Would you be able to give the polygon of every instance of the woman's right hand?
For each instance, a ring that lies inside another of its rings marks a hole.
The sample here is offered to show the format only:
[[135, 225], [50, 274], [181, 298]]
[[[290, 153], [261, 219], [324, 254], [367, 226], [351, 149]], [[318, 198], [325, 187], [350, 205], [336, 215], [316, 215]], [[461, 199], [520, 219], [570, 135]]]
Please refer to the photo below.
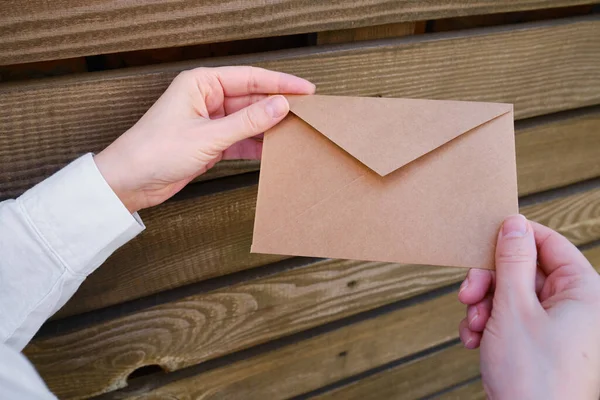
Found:
[[259, 159], [262, 151], [262, 140], [253, 139], [278, 123], [289, 113], [289, 104], [283, 94], [313, 94], [316, 86], [305, 80], [288, 74], [247, 66], [232, 66], [215, 68], [198, 68], [180, 73], [162, 95], [137, 123], [94, 158], [98, 168], [109, 185], [130, 212], [157, 205], [171, 197], [197, 176], [205, 172], [222, 159]]
[[467, 348], [481, 348], [481, 371], [484, 388], [491, 399], [598, 399], [600, 395], [600, 277], [580, 251], [564, 237], [548, 228], [517, 215], [506, 219], [499, 233], [496, 254], [496, 272], [471, 269], [459, 291], [459, 300], [467, 305], [467, 316], [459, 325], [460, 338]]

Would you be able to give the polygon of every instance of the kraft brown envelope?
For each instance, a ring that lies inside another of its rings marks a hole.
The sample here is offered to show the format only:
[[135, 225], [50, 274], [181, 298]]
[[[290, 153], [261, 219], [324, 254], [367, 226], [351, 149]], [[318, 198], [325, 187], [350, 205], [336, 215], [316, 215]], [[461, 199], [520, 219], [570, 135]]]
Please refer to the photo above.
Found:
[[517, 185], [512, 104], [449, 101], [348, 97], [312, 95], [289, 97], [291, 112], [280, 124], [265, 133], [252, 250], [261, 253], [494, 269], [494, 250], [499, 229], [504, 218], [518, 212]]

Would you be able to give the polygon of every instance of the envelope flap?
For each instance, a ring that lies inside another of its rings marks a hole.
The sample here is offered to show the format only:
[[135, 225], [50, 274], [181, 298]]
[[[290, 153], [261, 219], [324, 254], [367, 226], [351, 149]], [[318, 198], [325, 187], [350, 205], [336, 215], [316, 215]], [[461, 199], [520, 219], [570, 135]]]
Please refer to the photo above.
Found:
[[309, 96], [289, 96], [290, 108], [292, 112], [379, 175], [384, 176], [428, 153], [457, 137], [495, 118], [512, 111], [512, 104], [433, 100], [311, 95]]

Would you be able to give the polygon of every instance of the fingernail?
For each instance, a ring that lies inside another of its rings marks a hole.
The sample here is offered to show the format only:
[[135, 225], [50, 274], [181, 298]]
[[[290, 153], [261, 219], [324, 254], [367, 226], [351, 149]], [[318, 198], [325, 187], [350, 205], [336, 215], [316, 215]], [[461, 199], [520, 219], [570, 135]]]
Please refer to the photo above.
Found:
[[517, 237], [523, 237], [527, 232], [527, 228], [528, 224], [526, 219], [523, 215], [519, 215], [509, 216], [504, 222], [502, 228], [502, 234], [504, 238]]
[[476, 313], [471, 319], [469, 322], [469, 328], [471, 328], [472, 330], [474, 322], [479, 318], [478, 313]]
[[469, 342], [470, 344], [473, 340], [472, 336], [471, 338], [470, 336], [464, 344], [464, 346], [468, 348]]
[[467, 276], [463, 282], [462, 283], [459, 290], [459, 294], [463, 291], [468, 287], [468, 274]]
[[273, 118], [279, 118], [285, 115], [288, 111], [289, 106], [287, 100], [283, 96], [274, 96], [269, 99], [265, 107], [267, 114]]

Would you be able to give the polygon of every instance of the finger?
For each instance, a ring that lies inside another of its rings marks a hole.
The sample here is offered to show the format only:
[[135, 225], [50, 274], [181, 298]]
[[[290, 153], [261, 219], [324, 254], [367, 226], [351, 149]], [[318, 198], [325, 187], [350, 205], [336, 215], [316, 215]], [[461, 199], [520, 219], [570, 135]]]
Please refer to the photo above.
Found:
[[483, 300], [478, 303], [471, 305], [467, 307], [467, 314], [468, 326], [471, 331], [476, 332], [483, 332], [488, 321], [491, 315], [492, 307], [492, 295], [488, 294]]
[[234, 113], [223, 118], [210, 121], [210, 128], [206, 135], [201, 140], [209, 140], [213, 147], [212, 151], [224, 151], [235, 143], [259, 134], [269, 129], [282, 120], [289, 111], [289, 105], [285, 97], [278, 95], [268, 98], [253, 104]]
[[213, 69], [223, 88], [225, 96], [240, 96], [254, 93], [273, 94], [311, 94], [315, 92], [315, 85], [304, 79], [289, 74], [267, 70], [262, 68], [247, 66], [228, 66]]
[[264, 99], [269, 96], [266, 94], [249, 94], [251, 95], [246, 95], [234, 97], [229, 97], [225, 98], [224, 103], [224, 110], [227, 115], [232, 114], [246, 107]]
[[459, 301], [467, 305], [478, 303], [484, 298], [489, 291], [493, 290], [494, 272], [489, 270], [475, 269], [470, 269], [465, 279], [461, 285], [458, 295]]
[[223, 160], [260, 160], [262, 152], [263, 143], [259, 141], [254, 138], [249, 138], [238, 142], [234, 144], [228, 148], [223, 152]]
[[535, 281], [537, 265], [537, 254], [533, 230], [526, 218], [521, 215], [516, 215], [506, 218], [499, 232], [496, 250], [496, 288], [495, 293], [501, 303], [523, 306], [532, 306], [539, 303], [535, 291]]
[[574, 271], [587, 274], [591, 272], [595, 273], [594, 269], [586, 258], [568, 239], [551, 229], [538, 223], [532, 222], [532, 226], [538, 251], [539, 267], [546, 276], [563, 266], [570, 266]]
[[469, 349], [475, 349], [479, 347], [481, 339], [481, 333], [471, 331], [468, 326], [468, 322], [466, 318], [460, 322], [459, 327], [459, 335], [462, 342], [465, 347]]

